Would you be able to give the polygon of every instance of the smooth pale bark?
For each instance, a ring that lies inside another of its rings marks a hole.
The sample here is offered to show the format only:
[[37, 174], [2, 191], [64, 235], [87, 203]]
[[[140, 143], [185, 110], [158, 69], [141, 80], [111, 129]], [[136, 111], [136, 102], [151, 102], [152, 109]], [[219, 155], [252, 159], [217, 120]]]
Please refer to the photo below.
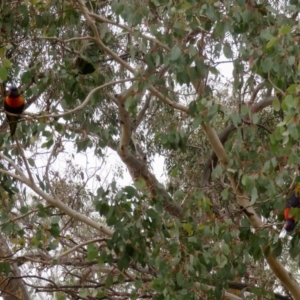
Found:
[[[276, 258], [271, 255], [273, 254], [269, 252], [269, 254], [265, 255], [265, 258], [273, 272], [285, 287], [293, 295], [294, 299], [300, 300], [300, 288], [297, 282], [292, 278], [290, 274]], [[250, 223], [254, 228], [258, 228], [263, 227], [264, 224], [252, 206], [250, 206], [250, 202], [248, 197], [242, 193], [237, 184], [231, 172], [227, 172], [228, 177], [231, 183], [231, 185], [236, 195], [236, 198], [240, 208], [248, 219]], [[201, 124], [211, 145], [214, 151], [218, 157], [220, 162], [224, 166], [225, 170], [228, 159], [227, 154], [217, 134], [213, 128], [209, 125]], [[262, 249], [265, 254], [265, 247], [267, 246], [263, 246]]]
[[[123, 124], [123, 131], [120, 144], [118, 149], [118, 153], [122, 160], [127, 166], [131, 172], [132, 177], [135, 178], [142, 174], [147, 175], [143, 179], [148, 182], [147, 186], [152, 193], [157, 191], [157, 186], [155, 181], [151, 182], [150, 180], [153, 175], [147, 171], [145, 164], [138, 164], [138, 160], [133, 156], [130, 153], [127, 148], [131, 137], [131, 129], [124, 109], [124, 100], [119, 102], [119, 113], [121, 117], [123, 116], [123, 121], [125, 121], [126, 125]], [[133, 74], [134, 74], [136, 70], [123, 60], [114, 52], [103, 43], [101, 39], [93, 18], [91, 16], [89, 11], [85, 5], [83, 0], [77, 0], [78, 3], [81, 10], [93, 32], [94, 36], [92, 39], [98, 46], [116, 62]], [[278, 260], [269, 253], [265, 257], [271, 269], [287, 290], [289, 290], [295, 299], [300, 300], [300, 287]], [[235, 192], [237, 201], [250, 223], [255, 229], [264, 226], [260, 218], [251, 206], [247, 196], [242, 193], [238, 187], [236, 182], [232, 174], [228, 172], [227, 174], [234, 192]], [[227, 154], [218, 136], [213, 128], [209, 125], [202, 123], [202, 126], [209, 141], [221, 164], [226, 168], [226, 164], [228, 160]], [[185, 113], [189, 113], [188, 107], [173, 101], [159, 92], [154, 86], [150, 84], [147, 89], [151, 93], [168, 106]], [[193, 82], [194, 87], [198, 95], [201, 96], [204, 89], [204, 83], [200, 78], [197, 82]], [[129, 165], [137, 167], [130, 169]], [[258, 106], [263, 105], [258, 102]], [[167, 210], [167, 205], [163, 207]]]

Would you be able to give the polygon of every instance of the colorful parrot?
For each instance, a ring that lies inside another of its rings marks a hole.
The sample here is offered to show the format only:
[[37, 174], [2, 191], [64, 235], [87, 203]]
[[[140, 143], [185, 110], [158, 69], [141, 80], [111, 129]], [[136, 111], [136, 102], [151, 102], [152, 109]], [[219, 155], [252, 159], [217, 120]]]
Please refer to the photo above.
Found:
[[290, 213], [291, 208], [300, 208], [300, 184], [297, 184], [289, 200], [286, 205], [286, 207], [284, 211], [285, 224], [284, 227], [287, 232], [292, 232], [296, 226], [298, 224], [297, 223], [294, 218]]
[[[20, 95], [18, 90], [16, 86], [11, 86], [9, 89], [8, 94], [5, 99], [4, 103], [4, 107], [5, 111], [14, 114], [19, 115], [23, 112], [25, 103], [24, 98]], [[6, 114], [7, 119], [9, 123], [10, 128], [11, 136], [14, 136], [17, 127], [17, 123], [20, 118], [19, 116], [14, 116]]]

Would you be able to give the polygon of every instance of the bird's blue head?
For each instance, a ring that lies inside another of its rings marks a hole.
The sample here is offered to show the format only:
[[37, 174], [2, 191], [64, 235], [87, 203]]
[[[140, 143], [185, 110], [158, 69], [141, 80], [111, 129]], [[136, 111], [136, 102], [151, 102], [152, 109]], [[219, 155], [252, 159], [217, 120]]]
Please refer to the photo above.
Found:
[[11, 86], [10, 87], [8, 92], [8, 96], [12, 98], [15, 98], [19, 96], [19, 92], [17, 87], [13, 85]]
[[295, 228], [297, 224], [298, 223], [293, 220], [286, 220], [284, 228], [288, 233], [292, 232]]

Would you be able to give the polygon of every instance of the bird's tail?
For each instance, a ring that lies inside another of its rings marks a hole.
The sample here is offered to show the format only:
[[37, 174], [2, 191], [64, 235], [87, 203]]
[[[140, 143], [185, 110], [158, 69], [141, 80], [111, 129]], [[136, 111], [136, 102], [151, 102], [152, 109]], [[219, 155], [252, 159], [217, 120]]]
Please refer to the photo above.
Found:
[[17, 121], [15, 120], [8, 120], [10, 129], [11, 136], [12, 138], [15, 134], [17, 127]]

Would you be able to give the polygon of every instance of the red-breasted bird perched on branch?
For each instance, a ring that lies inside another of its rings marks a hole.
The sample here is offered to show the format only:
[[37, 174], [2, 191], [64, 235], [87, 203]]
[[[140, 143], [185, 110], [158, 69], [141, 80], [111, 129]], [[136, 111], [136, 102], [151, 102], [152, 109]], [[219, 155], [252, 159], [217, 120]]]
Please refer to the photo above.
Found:
[[291, 208], [300, 208], [300, 184], [297, 184], [291, 196], [286, 205], [286, 207], [284, 211], [285, 224], [284, 227], [287, 232], [292, 232], [296, 226], [298, 224], [297, 223], [294, 218], [290, 213]]
[[[4, 107], [5, 111], [14, 114], [19, 115], [23, 112], [25, 103], [24, 98], [20, 95], [18, 90], [16, 86], [11, 86], [9, 89], [8, 94], [5, 99], [4, 103]], [[11, 134], [11, 136], [14, 136], [17, 127], [17, 123], [20, 118], [19, 116], [14, 116], [6, 114], [7, 119], [9, 123]]]

